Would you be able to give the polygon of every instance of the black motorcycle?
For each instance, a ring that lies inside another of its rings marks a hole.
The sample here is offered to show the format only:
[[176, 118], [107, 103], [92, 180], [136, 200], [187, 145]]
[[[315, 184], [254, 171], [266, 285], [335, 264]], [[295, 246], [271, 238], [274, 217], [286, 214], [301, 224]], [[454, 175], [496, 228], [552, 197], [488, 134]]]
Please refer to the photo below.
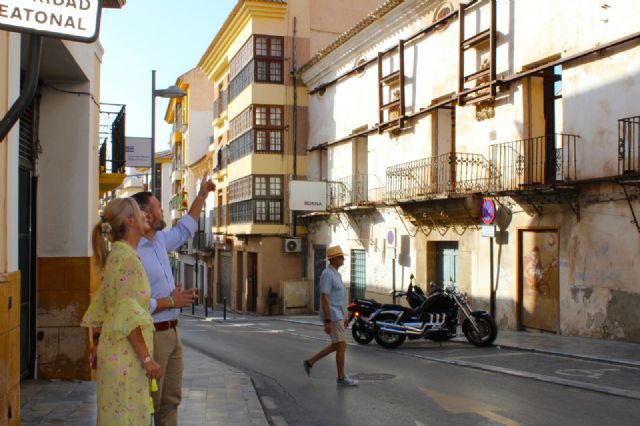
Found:
[[396, 299], [405, 297], [411, 308], [408, 308], [398, 304], [382, 304], [372, 299], [353, 299], [347, 308], [349, 312], [349, 323], [354, 322], [351, 326], [352, 336], [356, 342], [363, 344], [367, 344], [374, 339], [374, 333], [369, 321], [371, 315], [381, 309], [408, 310], [421, 306], [426, 298], [421, 288], [413, 285], [411, 281], [407, 291], [392, 291], [391, 294], [395, 294]]
[[439, 288], [430, 293], [420, 307], [408, 310], [390, 309], [382, 307], [372, 314], [369, 320], [369, 326], [373, 328], [375, 340], [384, 348], [395, 348], [402, 344], [408, 336], [410, 340], [422, 338], [438, 341], [447, 340], [456, 336], [459, 311], [464, 317], [462, 331], [469, 342], [477, 346], [489, 346], [494, 342], [497, 336], [497, 327], [495, 321], [487, 311], [471, 311], [466, 294], [460, 293], [457, 288], [450, 286], [445, 289]]

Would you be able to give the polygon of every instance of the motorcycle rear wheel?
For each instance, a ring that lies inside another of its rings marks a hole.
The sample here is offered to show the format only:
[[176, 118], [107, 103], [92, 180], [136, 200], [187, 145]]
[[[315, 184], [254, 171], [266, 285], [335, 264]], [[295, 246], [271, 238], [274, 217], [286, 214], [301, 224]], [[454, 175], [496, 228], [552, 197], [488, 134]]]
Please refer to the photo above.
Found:
[[495, 340], [497, 336], [497, 327], [495, 322], [491, 316], [485, 312], [472, 312], [471, 315], [473, 315], [479, 330], [477, 332], [471, 323], [467, 318], [463, 323], [462, 329], [467, 340], [474, 345], [480, 347], [490, 346]]
[[360, 344], [368, 344], [373, 340], [374, 336], [372, 332], [367, 328], [363, 327], [357, 320], [352, 327], [352, 336], [355, 341]]
[[[374, 330], [374, 336], [377, 343], [381, 346], [386, 349], [390, 349], [395, 348], [401, 345], [406, 339], [406, 335], [402, 334], [396, 334], [381, 330], [377, 325]], [[376, 321], [385, 321], [392, 322], [396, 320], [396, 317], [392, 315], [382, 315]]]

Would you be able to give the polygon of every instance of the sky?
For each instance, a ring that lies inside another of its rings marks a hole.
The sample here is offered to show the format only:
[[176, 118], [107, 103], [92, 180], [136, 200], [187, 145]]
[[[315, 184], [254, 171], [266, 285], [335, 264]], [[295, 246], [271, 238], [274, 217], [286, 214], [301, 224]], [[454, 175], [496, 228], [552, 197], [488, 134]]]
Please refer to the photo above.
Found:
[[[127, 0], [123, 9], [103, 9], [100, 31], [100, 41], [104, 48], [101, 76], [101, 102], [126, 105], [126, 136], [151, 137], [151, 70], [156, 69], [156, 89], [163, 89], [174, 84], [179, 76], [195, 67], [238, 0]], [[168, 149], [171, 126], [163, 121], [169, 100], [156, 97], [156, 152]]]

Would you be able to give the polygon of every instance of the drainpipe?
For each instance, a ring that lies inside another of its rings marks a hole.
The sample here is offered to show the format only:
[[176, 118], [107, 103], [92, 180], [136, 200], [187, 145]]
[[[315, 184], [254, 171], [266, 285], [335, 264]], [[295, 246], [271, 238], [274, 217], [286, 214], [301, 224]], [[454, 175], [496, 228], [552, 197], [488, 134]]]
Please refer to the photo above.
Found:
[[[296, 58], [297, 42], [296, 38], [297, 34], [297, 17], [293, 17], [292, 57], [292, 68], [291, 72], [293, 91], [293, 112], [292, 123], [293, 165], [293, 180], [297, 179], [297, 103], [297, 71]], [[291, 211], [292, 219], [292, 224], [293, 230], [292, 235], [295, 237], [297, 233], [297, 220], [295, 211]]]
[[27, 72], [25, 84], [23, 91], [0, 122], [0, 142], [4, 139], [13, 126], [32, 101], [37, 89], [43, 40], [42, 36], [38, 35], [31, 35], [30, 40], [29, 53], [27, 67]]

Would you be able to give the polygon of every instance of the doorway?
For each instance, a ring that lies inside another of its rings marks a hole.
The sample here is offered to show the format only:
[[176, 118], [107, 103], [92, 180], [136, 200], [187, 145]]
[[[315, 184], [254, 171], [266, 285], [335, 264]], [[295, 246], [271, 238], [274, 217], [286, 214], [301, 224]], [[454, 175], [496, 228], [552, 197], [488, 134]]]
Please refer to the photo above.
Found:
[[218, 295], [218, 303], [230, 303], [232, 274], [232, 256], [231, 252], [228, 251], [224, 252], [219, 252], [219, 266], [218, 273], [219, 271], [218, 282], [219, 288], [217, 293]]
[[313, 307], [314, 311], [320, 311], [320, 278], [322, 273], [327, 266], [326, 253], [326, 246], [320, 246], [318, 247], [314, 247], [314, 298]]
[[350, 295], [350, 299], [357, 298], [361, 299], [365, 298], [366, 290], [366, 254], [365, 250], [351, 250], [351, 272]]
[[255, 312], [257, 308], [257, 253], [247, 252], [247, 310], [251, 312]]
[[519, 316], [521, 327], [554, 332], [558, 332], [559, 310], [559, 270], [558, 266], [559, 250], [559, 234], [557, 229], [538, 229], [534, 230], [518, 230], [518, 286]]
[[39, 97], [38, 94], [20, 117], [19, 134], [18, 209], [18, 267], [20, 271], [20, 373], [22, 379], [32, 377], [34, 372], [36, 349], [36, 255], [36, 199], [37, 179], [35, 172], [37, 154]]
[[445, 288], [449, 286], [457, 286], [458, 282], [458, 258], [459, 254], [457, 241], [436, 242], [437, 272], [438, 284]]

